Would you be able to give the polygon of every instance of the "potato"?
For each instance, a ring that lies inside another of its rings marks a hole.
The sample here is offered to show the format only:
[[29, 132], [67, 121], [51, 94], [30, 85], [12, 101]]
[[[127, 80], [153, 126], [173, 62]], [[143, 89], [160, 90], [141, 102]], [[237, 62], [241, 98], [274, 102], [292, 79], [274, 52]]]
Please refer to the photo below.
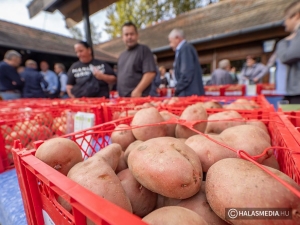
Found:
[[32, 141], [43, 140], [47, 140], [52, 137], [53, 133], [52, 132], [49, 128], [45, 126], [35, 125], [36, 126], [32, 126], [29, 130], [29, 136]]
[[[213, 114], [208, 117], [208, 121], [205, 133], [214, 133], [219, 134], [226, 129], [230, 127], [246, 124], [242, 116], [237, 112], [232, 110], [233, 111], [226, 111]], [[238, 119], [234, 121], [230, 121], [230, 119]]]
[[[231, 220], [230, 223], [237, 225], [265, 224], [270, 225], [278, 224], [293, 225], [300, 224], [299, 216], [300, 208], [300, 203], [299, 198], [290, 191], [275, 179], [251, 162], [241, 159], [232, 159], [224, 159], [214, 164], [209, 170], [207, 174], [206, 185], [206, 197], [211, 207], [218, 216], [225, 220], [225, 208], [281, 208], [292, 209], [293, 220], [283, 220], [270, 218], [267, 220], [240, 220]], [[266, 168], [288, 183], [297, 190], [300, 191], [299, 185], [289, 177], [281, 172], [266, 166]]]
[[[170, 198], [160, 195], [158, 195], [155, 209], [157, 209], [168, 206], [175, 206], [182, 201], [180, 199]], [[201, 186], [202, 188], [202, 185]]]
[[115, 171], [117, 167], [121, 156], [122, 150], [120, 145], [115, 143], [111, 144], [102, 149], [97, 153], [96, 153], [97, 155], [102, 157], [114, 171]]
[[125, 162], [128, 164], [128, 157], [131, 151], [137, 146], [142, 143], [143, 143], [143, 141], [137, 140], [135, 141], [129, 145], [127, 149], [125, 150], [124, 155]]
[[98, 152], [93, 156], [82, 162], [78, 163], [69, 171], [68, 176], [70, 179], [81, 185], [97, 195], [109, 201], [130, 212], [132, 212], [130, 201], [125, 192], [118, 177], [114, 171], [111, 167], [107, 162], [101, 155], [101, 151], [106, 151], [104, 149]]
[[40, 145], [35, 154], [36, 157], [61, 173], [65, 175], [67, 175], [70, 169], [76, 164], [82, 161], [82, 156], [81, 151], [77, 144], [74, 142], [68, 139], [64, 138], [54, 138], [47, 141], [46, 141], [41, 145]]
[[125, 160], [124, 153], [122, 150], [121, 155], [122, 156], [120, 156], [118, 164], [116, 169], [115, 172], [118, 173], [128, 168], [127, 163]]
[[120, 145], [121, 146], [123, 151], [125, 151], [128, 146], [133, 142], [136, 140], [132, 133], [132, 131], [129, 125], [125, 124], [121, 124], [117, 126], [116, 127], [113, 133], [112, 131], [111, 137], [111, 141], [112, 143], [116, 143]]
[[[270, 137], [265, 132], [265, 131], [260, 128], [256, 126], [248, 125], [239, 125], [241, 126], [237, 126], [229, 128], [223, 131], [220, 135], [220, 136], [227, 144], [229, 146], [237, 150], [242, 150], [246, 151], [249, 155], [255, 156], [260, 154], [266, 149], [270, 147], [271, 147], [270, 141]], [[266, 155], [260, 157], [257, 161], [260, 163], [271, 155], [273, 154], [273, 150], [269, 150]]]
[[209, 102], [204, 102], [202, 106], [206, 109], [210, 109], [223, 108], [223, 107], [219, 102], [215, 101], [207, 101]]
[[152, 191], [167, 197], [181, 199], [189, 198], [198, 192], [201, 186], [202, 176], [201, 162], [195, 152], [181, 141], [171, 137], [162, 137], [149, 140], [142, 143], [132, 150], [128, 158], [128, 166], [133, 175], [143, 186]]
[[[164, 121], [164, 120], [156, 108], [151, 107], [151, 108], [142, 109], [136, 113], [131, 123], [131, 126], [140, 126], [150, 124], [160, 123]], [[167, 135], [167, 126], [165, 125], [159, 125], [155, 126], [149, 126], [137, 128], [133, 128], [132, 132], [134, 136], [137, 140], [145, 141], [154, 138], [159, 137], [163, 137]]]
[[140, 217], [144, 217], [145, 216], [153, 210], [156, 204], [157, 198], [157, 194], [147, 189], [137, 182], [138, 181], [134, 178], [129, 169], [126, 169], [117, 174], [126, 193], [130, 200], [132, 207], [133, 214], [134, 214]]
[[[185, 141], [185, 144], [195, 151], [199, 158], [201, 162], [203, 172], [207, 172], [210, 167], [216, 162], [222, 159], [227, 158], [236, 158], [237, 154], [234, 152], [210, 140], [206, 137], [201, 135], [194, 135]], [[213, 135], [209, 135], [207, 136], [211, 138], [222, 144], [227, 145], [224, 141], [220, 136]]]
[[[167, 126], [167, 135], [165, 136], [175, 137], [175, 129], [177, 124], [175, 123], [173, 124], [169, 124], [165, 125]], [[171, 118], [175, 118], [178, 119], [179, 117], [167, 111], [161, 111], [160, 114], [164, 120], [165, 121], [167, 121], [171, 119]]]
[[137, 113], [137, 110], [128, 110], [124, 109], [126, 110], [124, 111], [121, 113], [120, 113], [118, 118], [121, 119], [119, 118], [124, 118], [128, 117], [133, 116]]
[[179, 140], [183, 142], [184, 144], [187, 139], [185, 138], [176, 138]]
[[[207, 120], [207, 113], [205, 109], [205, 108], [202, 107], [202, 103], [198, 103], [187, 107], [183, 112], [180, 117], [180, 119], [190, 121], [192, 121]], [[179, 138], [188, 138], [193, 135], [197, 134], [197, 133], [186, 127], [182, 125], [177, 124], [175, 132], [176, 137]], [[195, 129], [201, 132], [204, 132], [206, 128], [207, 122], [205, 121], [206, 122], [201, 122], [194, 125], [194, 129]]]
[[176, 205], [182, 207], [183, 207], [191, 210], [195, 212], [199, 215], [210, 225], [224, 225], [229, 224], [223, 220], [214, 213], [207, 201], [206, 195], [205, 192], [205, 182], [203, 182], [201, 186], [201, 190], [195, 195], [190, 198], [182, 200]]
[[248, 120], [246, 123], [246, 124], [260, 127], [262, 129], [269, 135], [268, 129], [264, 123], [262, 121], [256, 120], [252, 119], [254, 120]]
[[53, 122], [53, 117], [51, 113], [47, 112], [45, 113], [40, 113], [35, 116], [34, 119], [39, 125], [51, 126]]
[[261, 164], [272, 168], [275, 169], [280, 170], [280, 167], [278, 162], [275, 156], [273, 155], [269, 156], [271, 157], [264, 159], [266, 160], [263, 160]]
[[170, 206], [168, 207], [164, 207], [156, 210], [152, 212], [142, 219], [144, 221], [150, 225], [184, 225], [182, 224], [189, 225], [208, 225], [201, 216], [200, 216], [196, 213], [188, 209], [182, 207], [176, 206]]

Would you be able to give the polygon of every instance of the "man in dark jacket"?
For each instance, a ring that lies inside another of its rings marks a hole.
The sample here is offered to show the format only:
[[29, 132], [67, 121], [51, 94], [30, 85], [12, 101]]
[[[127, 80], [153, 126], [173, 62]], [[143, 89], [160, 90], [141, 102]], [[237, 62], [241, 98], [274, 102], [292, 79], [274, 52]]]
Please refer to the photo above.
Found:
[[44, 98], [46, 97], [44, 92], [41, 86], [42, 83], [46, 89], [47, 85], [48, 87], [48, 84], [44, 79], [43, 75], [37, 71], [37, 64], [35, 61], [31, 60], [27, 60], [25, 63], [26, 68], [25, 69], [23, 73], [21, 73], [21, 76], [25, 82], [25, 84], [23, 90], [23, 97], [26, 98]]
[[186, 42], [183, 31], [179, 29], [173, 29], [169, 35], [169, 39], [170, 45], [175, 52], [176, 52], [174, 65], [175, 75], [177, 82], [175, 90], [175, 95], [179, 96], [204, 95], [204, 91], [202, 77], [202, 70], [199, 62], [198, 55], [194, 47], [190, 44]]

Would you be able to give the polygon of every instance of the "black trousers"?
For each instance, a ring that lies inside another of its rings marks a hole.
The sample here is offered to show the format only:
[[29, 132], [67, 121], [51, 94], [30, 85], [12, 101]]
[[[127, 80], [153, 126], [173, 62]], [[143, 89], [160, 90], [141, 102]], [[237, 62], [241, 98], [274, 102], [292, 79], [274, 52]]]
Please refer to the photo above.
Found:
[[300, 95], [297, 95], [293, 96], [285, 96], [283, 100], [288, 100], [289, 102], [289, 104], [300, 104]]

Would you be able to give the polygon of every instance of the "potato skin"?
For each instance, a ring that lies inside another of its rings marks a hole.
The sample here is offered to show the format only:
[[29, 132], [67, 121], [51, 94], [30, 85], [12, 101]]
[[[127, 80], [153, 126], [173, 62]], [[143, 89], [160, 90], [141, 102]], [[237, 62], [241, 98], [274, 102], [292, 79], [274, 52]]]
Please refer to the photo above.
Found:
[[159, 138], [155, 138], [144, 142], [131, 151], [128, 158], [128, 166], [133, 175], [143, 186], [152, 191], [167, 197], [181, 199], [188, 198], [194, 195], [200, 190], [202, 178], [202, 172], [201, 163], [195, 152], [181, 141], [175, 138], [169, 137], [161, 137]]
[[[128, 146], [133, 142], [136, 140], [132, 133], [132, 130], [131, 130], [129, 125], [125, 124], [120, 124], [114, 129], [116, 130], [112, 132], [111, 137], [111, 142], [114, 143], [120, 144], [121, 147], [124, 152]], [[122, 129], [129, 129], [127, 130], [120, 130]]]
[[177, 205], [191, 210], [195, 212], [201, 216], [209, 225], [224, 225], [229, 224], [223, 220], [214, 213], [207, 201], [206, 195], [205, 192], [205, 182], [203, 182], [201, 186], [201, 190], [195, 195], [190, 198], [186, 199], [180, 201]]
[[278, 162], [275, 156], [273, 155], [271, 155], [271, 156], [263, 161], [262, 162], [261, 164], [272, 168], [275, 169], [280, 170], [280, 167]]
[[[232, 110], [233, 111], [226, 111], [213, 114], [208, 117], [208, 121], [205, 133], [212, 133], [219, 134], [226, 129], [230, 127], [241, 125], [245, 124], [245, 121], [243, 121], [243, 117], [237, 112]], [[229, 119], [239, 119], [241, 120], [233, 121], [224, 121]], [[216, 120], [222, 120], [220, 121], [214, 121]]]
[[[175, 132], [176, 126], [177, 124], [175, 123], [173, 124], [169, 124], [165, 125], [167, 126], [167, 135], [165, 136], [175, 137]], [[178, 119], [179, 117], [167, 111], [161, 111], [160, 114], [164, 120], [165, 121], [167, 121], [171, 119], [172, 118], [176, 118]]]
[[[256, 126], [248, 125], [239, 125], [241, 126], [237, 126], [231, 127], [223, 131], [220, 135], [220, 136], [227, 144], [229, 146], [237, 150], [243, 150], [245, 151], [252, 156], [255, 156], [261, 154], [266, 149], [270, 147], [271, 147], [269, 135], [262, 129]], [[268, 153], [256, 160], [260, 163], [271, 155], [273, 154], [273, 150], [269, 150]]]
[[208, 225], [201, 216], [200, 216], [196, 213], [188, 209], [182, 207], [176, 206], [170, 206], [166, 207], [163, 207], [152, 212], [142, 219], [144, 221], [150, 225], [184, 225], [182, 224], [191, 225]]
[[[203, 172], [207, 172], [210, 167], [211, 166], [216, 162], [222, 159], [227, 158], [236, 158], [238, 154], [210, 140], [206, 137], [202, 135], [198, 134], [200, 135], [195, 135], [189, 138], [185, 141], [186, 146], [187, 145], [195, 151], [199, 158], [201, 162]], [[207, 136], [211, 138], [227, 146], [227, 145], [222, 138], [218, 135], [209, 135]]]
[[97, 195], [104, 198], [109, 201], [130, 212], [132, 212], [132, 207], [130, 201], [125, 192], [118, 177], [117, 176], [114, 171], [104, 158], [99, 154], [102, 150], [91, 157], [84, 161], [77, 164], [69, 171], [68, 176], [70, 179], [81, 185]]
[[[218, 216], [225, 220], [225, 208], [289, 208], [293, 209], [293, 220], [282, 220], [278, 219], [260, 220], [231, 220], [232, 223], [238, 225], [255, 225], [259, 224], [276, 225], [292, 225], [300, 224], [299, 214], [300, 210], [300, 202], [298, 197], [291, 192], [275, 179], [254, 164], [246, 160], [229, 158], [230, 159], [224, 159], [214, 164], [208, 171], [206, 181], [206, 197], [211, 207]], [[288, 183], [299, 191], [300, 191], [300, 187], [289, 177], [281, 172], [269, 167], [265, 167], [273, 173]]]
[[114, 171], [115, 171], [119, 163], [122, 152], [122, 149], [120, 145], [118, 144], [112, 143], [114, 144], [111, 144], [102, 149], [94, 155], [95, 159], [97, 157], [102, 157]]
[[115, 169], [116, 174], [128, 168], [126, 161], [125, 160], [124, 153], [122, 150], [119, 160], [116, 170]]
[[[158, 123], [164, 122], [164, 120], [157, 109], [153, 107], [149, 107], [151, 108], [147, 108], [139, 110], [135, 115], [131, 123], [131, 126], [139, 126]], [[155, 126], [149, 126], [131, 129], [134, 136], [137, 140], [145, 141], [154, 138], [159, 137], [163, 137], [167, 135], [167, 126], [165, 125], [159, 125]]]
[[130, 200], [134, 214], [140, 217], [144, 217], [145, 216], [153, 210], [156, 204], [157, 200], [157, 194], [147, 189], [137, 182], [138, 181], [134, 178], [129, 169], [126, 169], [117, 174], [126, 193]]
[[143, 141], [137, 140], [135, 141], [129, 145], [127, 149], [126, 149], [124, 153], [124, 158], [127, 165], [128, 163], [128, 157], [131, 151], [137, 146], [142, 143], [143, 143]]
[[[202, 103], [198, 103], [187, 107], [182, 113], [180, 117], [180, 119], [184, 120], [191, 121], [207, 120], [207, 114], [206, 110], [202, 105]], [[188, 138], [193, 135], [197, 134], [197, 133], [191, 130], [191, 129], [179, 124], [178, 123], [175, 130], [175, 134], [176, 138]], [[208, 122], [204, 121], [206, 122], [201, 122], [194, 125], [194, 129], [195, 129], [203, 133], [204, 133], [205, 130]]]
[[79, 147], [76, 143], [71, 140], [64, 138], [54, 138], [46, 141], [41, 145], [40, 145], [35, 154], [36, 157], [61, 173], [65, 175], [67, 175], [71, 168], [76, 164], [82, 161], [82, 155], [81, 151]]

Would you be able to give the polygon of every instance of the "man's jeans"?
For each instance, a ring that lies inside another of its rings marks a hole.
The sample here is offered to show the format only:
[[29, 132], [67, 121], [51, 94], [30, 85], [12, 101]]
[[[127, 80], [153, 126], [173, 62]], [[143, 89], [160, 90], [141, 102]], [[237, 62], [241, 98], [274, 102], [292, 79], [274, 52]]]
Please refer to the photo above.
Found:
[[16, 92], [17, 93], [11, 92], [0, 92], [0, 96], [1, 96], [3, 100], [10, 100], [17, 99], [21, 98], [21, 94]]

